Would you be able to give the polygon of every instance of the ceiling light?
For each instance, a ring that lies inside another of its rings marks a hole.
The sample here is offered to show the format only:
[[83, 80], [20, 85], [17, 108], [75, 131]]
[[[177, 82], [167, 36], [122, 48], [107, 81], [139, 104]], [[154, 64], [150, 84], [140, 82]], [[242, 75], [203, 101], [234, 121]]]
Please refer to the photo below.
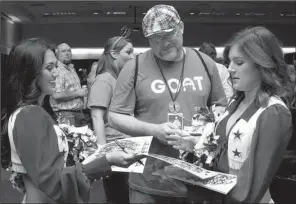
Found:
[[15, 16], [13, 15], [8, 15], [13, 22], [20, 22], [21, 20]]
[[288, 13], [284, 16], [291, 17], [295, 17], [296, 15], [295, 13]]
[[213, 16], [224, 16], [225, 13], [223, 12], [219, 12], [215, 11], [210, 14]]
[[98, 15], [100, 13], [96, 12], [93, 12], [94, 15]]
[[265, 16], [267, 14], [263, 13], [254, 13], [254, 16]]
[[126, 12], [118, 11], [116, 11], [111, 14], [115, 15], [126, 15]]
[[141, 13], [144, 15], [146, 15], [146, 12]]
[[201, 16], [208, 16], [212, 14], [209, 12], [199, 12], [198, 15]]
[[43, 13], [43, 16], [66, 16], [75, 15], [78, 13], [74, 12], [68, 12], [62, 11], [64, 12], [55, 12], [49, 13], [47, 12]]
[[104, 13], [107, 15], [126, 15], [126, 12], [122, 11], [115, 11], [111, 12], [109, 11]]
[[1, 21], [3, 19], [7, 21], [8, 23], [13, 24], [14, 24], [13, 20], [11, 19], [10, 15], [4, 14], [6, 13], [1, 13]]
[[194, 12], [190, 12], [190, 15], [195, 15], [195, 13]]
[[236, 13], [236, 16], [239, 16], [240, 14], [241, 13]]

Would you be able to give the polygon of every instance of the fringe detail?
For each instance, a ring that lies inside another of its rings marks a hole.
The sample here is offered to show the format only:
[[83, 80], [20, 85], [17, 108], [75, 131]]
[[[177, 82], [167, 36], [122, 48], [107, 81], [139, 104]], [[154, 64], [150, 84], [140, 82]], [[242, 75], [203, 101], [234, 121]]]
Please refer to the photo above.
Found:
[[238, 170], [241, 168], [244, 162], [241, 162], [233, 160], [229, 158], [229, 166], [231, 169]]
[[25, 169], [22, 164], [20, 164], [12, 163], [11, 169], [15, 172], [22, 173], [26, 174], [27, 173]]

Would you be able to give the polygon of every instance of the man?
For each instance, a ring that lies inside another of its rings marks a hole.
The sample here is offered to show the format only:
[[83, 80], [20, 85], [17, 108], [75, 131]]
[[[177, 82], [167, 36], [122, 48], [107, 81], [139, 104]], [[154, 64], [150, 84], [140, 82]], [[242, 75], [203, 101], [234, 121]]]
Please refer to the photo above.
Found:
[[233, 95], [233, 89], [230, 81], [229, 80], [230, 75], [227, 68], [222, 64], [221, 63], [217, 63], [217, 53], [215, 47], [212, 43], [209, 43], [205, 42], [200, 46], [199, 51], [200, 51], [209, 56], [216, 62], [216, 66], [217, 66], [222, 83], [228, 102]]
[[87, 96], [88, 92], [88, 88], [81, 88], [80, 80], [74, 68], [73, 64], [71, 64], [72, 54], [70, 46], [65, 43], [63, 43], [57, 46], [56, 55], [58, 60], [57, 64], [58, 76], [56, 79], [56, 93], [52, 94], [50, 98], [50, 103], [54, 112], [57, 114], [57, 117], [60, 122], [65, 122], [69, 121], [72, 125], [79, 126], [83, 125], [84, 115], [82, 110], [84, 103], [84, 96]]
[[[166, 137], [172, 134], [180, 134], [180, 130], [175, 124], [168, 122], [168, 116], [174, 114], [178, 116], [182, 115], [184, 120], [184, 125], [190, 126], [192, 116], [194, 115], [194, 110], [198, 107], [206, 107], [207, 101], [210, 94], [211, 96], [211, 103], [214, 104], [226, 105], [226, 99], [215, 63], [211, 58], [203, 54], [201, 54], [207, 65], [211, 77], [210, 81], [201, 61], [195, 52], [189, 48], [183, 48], [183, 37], [184, 25], [174, 7], [166, 5], [156, 5], [148, 11], [143, 20], [142, 24], [144, 36], [148, 38], [151, 49], [139, 56], [137, 81], [134, 88], [134, 80], [136, 63], [134, 59], [127, 62], [119, 75], [117, 83], [109, 109], [109, 121], [112, 126], [124, 133], [134, 136], [150, 135], [154, 136], [149, 152], [168, 156], [178, 158], [180, 152], [167, 145]], [[130, 203], [183, 203], [187, 195], [187, 188], [183, 183], [173, 179], [155, 176], [156, 171], [164, 168], [167, 164], [158, 160], [148, 158], [146, 164], [144, 174], [130, 174], [129, 182], [130, 190]]]

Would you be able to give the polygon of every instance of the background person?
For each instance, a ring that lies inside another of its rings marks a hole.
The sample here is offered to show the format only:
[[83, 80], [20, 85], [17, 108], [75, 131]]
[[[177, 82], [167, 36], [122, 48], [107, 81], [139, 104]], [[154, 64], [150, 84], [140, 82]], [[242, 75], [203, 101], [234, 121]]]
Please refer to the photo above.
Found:
[[228, 100], [228, 102], [233, 95], [233, 91], [232, 86], [230, 80], [230, 75], [226, 67], [222, 64], [217, 62], [217, 54], [215, 46], [211, 43], [204, 42], [200, 47], [199, 50], [200, 51], [206, 54], [212, 58], [216, 63], [216, 65], [218, 69], [221, 80], [226, 96]]
[[57, 115], [58, 121], [68, 120], [72, 125], [76, 126], [80, 126], [85, 125], [84, 115], [82, 110], [84, 105], [84, 96], [87, 96], [88, 92], [88, 88], [82, 88], [80, 80], [77, 74], [73, 64], [71, 64], [72, 54], [70, 46], [65, 43], [59, 44], [56, 50], [56, 54], [58, 61], [57, 66], [58, 76], [56, 79], [56, 91], [51, 95], [50, 99], [50, 103], [54, 111]]
[[[102, 145], [115, 140], [126, 138], [126, 135], [110, 127], [108, 120], [108, 111], [118, 75], [126, 62], [134, 57], [133, 54], [133, 46], [129, 40], [123, 37], [117, 37], [108, 38], [105, 44], [103, 54], [99, 60], [97, 66], [97, 75], [90, 89], [88, 104], [88, 106], [91, 110], [94, 132], [97, 137], [98, 144]], [[127, 186], [128, 178], [128, 174], [123, 172], [114, 172], [111, 176], [103, 180], [103, 184], [105, 191], [106, 199], [108, 203], [129, 203], [128, 184]]]

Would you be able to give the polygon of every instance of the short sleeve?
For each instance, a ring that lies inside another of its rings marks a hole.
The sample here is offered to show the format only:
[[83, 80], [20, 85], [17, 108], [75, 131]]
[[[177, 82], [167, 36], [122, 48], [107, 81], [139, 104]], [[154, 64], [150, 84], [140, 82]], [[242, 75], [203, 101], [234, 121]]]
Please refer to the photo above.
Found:
[[107, 80], [102, 80], [98, 78], [96, 80], [91, 87], [88, 100], [88, 106], [89, 108], [94, 107], [100, 107], [107, 108], [109, 107], [112, 96], [113, 89], [111, 84], [106, 81]]
[[252, 138], [250, 150], [250, 155], [245, 161], [238, 174], [238, 179], [237, 184], [227, 197], [230, 203], [259, 203], [263, 197], [271, 183], [278, 169], [287, 146], [292, 134], [292, 121], [290, 111], [281, 105], [274, 105], [267, 108], [259, 117], [257, 121], [256, 129]]
[[109, 109], [109, 111], [125, 114], [133, 114], [134, 112], [136, 100], [136, 96], [134, 86], [135, 64], [135, 59], [128, 61], [123, 68], [118, 77], [115, 89], [113, 93], [113, 95]]

